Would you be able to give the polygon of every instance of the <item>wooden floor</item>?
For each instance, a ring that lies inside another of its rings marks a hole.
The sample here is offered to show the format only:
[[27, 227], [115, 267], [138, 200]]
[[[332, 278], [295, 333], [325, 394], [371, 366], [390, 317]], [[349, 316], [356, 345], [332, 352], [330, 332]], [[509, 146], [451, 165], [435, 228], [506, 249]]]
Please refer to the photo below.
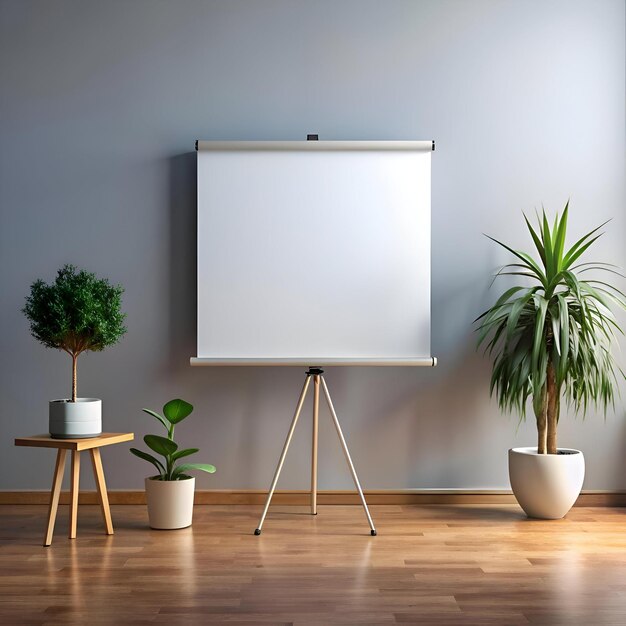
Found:
[[52, 547], [41, 547], [46, 507], [0, 505], [0, 624], [104, 624], [364, 624], [381, 625], [390, 623], [496, 625], [539, 624], [626, 625], [626, 508], [574, 508], [564, 521], [529, 521], [516, 506], [378, 506], [371, 509], [380, 534], [372, 538], [361, 509], [354, 506], [321, 506], [316, 517], [305, 514], [305, 509], [272, 507], [261, 537], [252, 536], [261, 508], [256, 506], [196, 506], [193, 528], [176, 531], [150, 531], [144, 506], [113, 506], [115, 536], [104, 536], [98, 507], [80, 506], [78, 539], [67, 540], [67, 507], [62, 505]]

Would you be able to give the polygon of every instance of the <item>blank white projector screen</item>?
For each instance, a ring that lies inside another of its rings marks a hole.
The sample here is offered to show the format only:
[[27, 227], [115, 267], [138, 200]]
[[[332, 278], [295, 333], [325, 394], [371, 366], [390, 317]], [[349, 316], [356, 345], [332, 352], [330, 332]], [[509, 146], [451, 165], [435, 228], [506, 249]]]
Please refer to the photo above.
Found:
[[430, 273], [431, 141], [352, 141], [230, 142], [198, 141], [197, 148], [197, 285], [197, 357], [190, 359], [193, 365], [435, 365], [430, 353]]

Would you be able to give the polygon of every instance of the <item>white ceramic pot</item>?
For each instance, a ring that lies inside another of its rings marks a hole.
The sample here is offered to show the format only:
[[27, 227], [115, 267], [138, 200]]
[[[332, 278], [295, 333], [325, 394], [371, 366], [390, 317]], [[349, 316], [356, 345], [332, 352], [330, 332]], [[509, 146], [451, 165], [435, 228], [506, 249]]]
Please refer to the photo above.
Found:
[[145, 483], [150, 527], [154, 529], [177, 529], [187, 527], [192, 524], [195, 482], [195, 476], [187, 479], [172, 481], [163, 481], [152, 478], [145, 478]]
[[537, 448], [528, 447], [509, 449], [509, 474], [512, 490], [519, 504], [529, 517], [545, 519], [559, 519], [565, 516], [575, 502], [582, 488], [585, 472], [584, 456], [580, 450], [561, 448], [558, 454], [537, 454]]
[[76, 403], [66, 399], [49, 401], [49, 431], [52, 438], [62, 439], [85, 438], [94, 437], [102, 434], [102, 404], [100, 399], [90, 398], [77, 398]]

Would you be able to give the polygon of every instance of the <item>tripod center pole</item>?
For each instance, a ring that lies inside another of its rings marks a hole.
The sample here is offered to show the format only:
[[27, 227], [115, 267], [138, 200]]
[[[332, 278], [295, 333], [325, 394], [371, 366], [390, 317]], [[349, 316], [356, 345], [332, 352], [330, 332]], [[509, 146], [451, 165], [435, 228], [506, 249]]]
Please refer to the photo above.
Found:
[[306, 373], [307, 379], [312, 376], [314, 385], [313, 405], [312, 428], [311, 474], [310, 507], [312, 515], [317, 515], [317, 493], [318, 487], [317, 483], [318, 469], [318, 433], [319, 411], [320, 379], [324, 372], [323, 368], [315, 367], [310, 367]]
[[318, 428], [319, 408], [320, 382], [321, 374], [313, 374], [314, 389], [313, 402], [312, 429], [311, 475], [311, 498], [310, 503], [312, 515], [317, 515], [317, 495], [318, 455]]

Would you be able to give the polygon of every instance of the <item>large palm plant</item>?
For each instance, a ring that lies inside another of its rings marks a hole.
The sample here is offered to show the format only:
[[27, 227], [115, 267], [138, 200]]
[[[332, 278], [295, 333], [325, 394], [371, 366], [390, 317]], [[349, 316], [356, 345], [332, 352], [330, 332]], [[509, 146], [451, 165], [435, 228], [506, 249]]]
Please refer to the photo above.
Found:
[[610, 348], [616, 332], [623, 334], [611, 311], [612, 304], [626, 309], [626, 296], [612, 284], [597, 278], [598, 272], [622, 275], [609, 263], [577, 261], [602, 234], [598, 232], [606, 222], [582, 237], [567, 251], [565, 245], [569, 202], [551, 227], [544, 211], [535, 229], [524, 215], [527, 226], [540, 260], [524, 252], [515, 250], [495, 239], [488, 237], [513, 254], [517, 261], [502, 267], [496, 276], [511, 275], [528, 279], [529, 286], [515, 286], [506, 290], [493, 306], [477, 318], [478, 343], [494, 358], [490, 392], [496, 393], [499, 406], [506, 411], [516, 410], [524, 417], [527, 400], [532, 397], [538, 432], [538, 454], [557, 454], [557, 430], [561, 397], [565, 397], [575, 411], [585, 411], [590, 403], [605, 408], [613, 404], [617, 389], [617, 372], [624, 376], [611, 354]]

